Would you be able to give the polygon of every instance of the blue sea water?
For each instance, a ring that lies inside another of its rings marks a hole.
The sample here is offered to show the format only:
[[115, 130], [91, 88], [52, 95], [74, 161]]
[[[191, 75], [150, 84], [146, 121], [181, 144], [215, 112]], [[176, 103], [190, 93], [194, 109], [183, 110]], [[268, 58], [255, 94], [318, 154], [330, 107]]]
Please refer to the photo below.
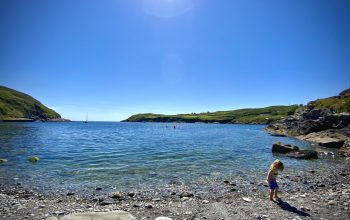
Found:
[[[315, 148], [307, 142], [303, 142], [294, 138], [284, 137], [273, 137], [263, 131], [263, 125], [201, 124], [180, 124], [174, 129], [173, 124], [157, 123], [138, 123], [92, 122], [88, 123], [74, 122], [67, 123], [0, 123], [0, 158], [5, 158], [9, 161], [0, 165], [0, 179], [14, 179], [19, 181], [24, 185], [43, 190], [62, 189], [75, 190], [98, 187], [122, 190], [141, 189], [148, 187], [159, 187], [173, 181], [181, 182], [185, 184], [197, 181], [204, 181], [220, 180], [238, 176], [249, 179], [253, 178], [264, 179], [267, 170], [272, 161], [278, 158], [284, 161], [287, 172], [297, 172], [301, 170], [318, 169], [325, 169], [340, 161], [329, 159], [321, 159], [308, 161], [291, 159], [280, 155], [272, 155], [271, 150], [272, 144], [277, 141], [294, 144], [306, 149]], [[41, 160], [36, 163], [31, 163], [26, 159], [31, 156], [38, 156]]]

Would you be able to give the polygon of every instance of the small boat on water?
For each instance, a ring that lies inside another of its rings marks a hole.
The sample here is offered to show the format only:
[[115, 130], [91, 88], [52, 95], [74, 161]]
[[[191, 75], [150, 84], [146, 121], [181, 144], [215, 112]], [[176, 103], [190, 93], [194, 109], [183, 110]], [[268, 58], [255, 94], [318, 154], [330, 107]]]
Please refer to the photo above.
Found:
[[88, 112], [86, 115], [86, 121], [85, 119], [84, 123], [88, 123]]

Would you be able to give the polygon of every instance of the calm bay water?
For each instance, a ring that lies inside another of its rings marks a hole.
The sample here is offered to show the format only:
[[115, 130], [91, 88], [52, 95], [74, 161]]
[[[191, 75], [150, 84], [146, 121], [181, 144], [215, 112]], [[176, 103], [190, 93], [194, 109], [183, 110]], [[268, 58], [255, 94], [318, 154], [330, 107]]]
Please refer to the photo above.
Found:
[[[271, 145], [277, 141], [298, 145], [306, 149], [313, 148], [309, 143], [286, 137], [272, 137], [263, 131], [264, 126], [258, 125], [185, 124], [178, 124], [175, 130], [171, 124], [155, 123], [128, 123], [94, 122], [86, 123], [72, 122], [70, 123], [0, 123], [0, 158], [6, 158], [8, 162], [0, 165], [0, 179], [15, 179], [28, 186], [43, 190], [61, 189], [76, 190], [87, 188], [101, 187], [120, 190], [137, 189], [148, 187], [158, 187], [173, 181], [184, 183], [189, 183], [197, 181], [209, 181], [241, 176], [248, 179], [253, 178], [263, 179], [270, 164], [274, 159], [279, 158], [285, 162], [287, 172], [297, 172], [301, 170], [318, 169], [329, 169], [330, 164], [337, 164], [340, 160], [328, 159], [323, 159], [308, 161], [302, 161], [271, 154]], [[28, 156], [40, 156], [40, 162], [33, 164], [27, 161]]]

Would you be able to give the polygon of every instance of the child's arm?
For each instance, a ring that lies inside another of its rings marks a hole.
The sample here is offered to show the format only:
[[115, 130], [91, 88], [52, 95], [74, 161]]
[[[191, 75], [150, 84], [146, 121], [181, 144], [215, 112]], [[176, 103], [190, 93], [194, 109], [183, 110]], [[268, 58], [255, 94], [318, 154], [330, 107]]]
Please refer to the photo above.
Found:
[[273, 175], [272, 170], [269, 170], [267, 177], [267, 182], [269, 183], [272, 176]]

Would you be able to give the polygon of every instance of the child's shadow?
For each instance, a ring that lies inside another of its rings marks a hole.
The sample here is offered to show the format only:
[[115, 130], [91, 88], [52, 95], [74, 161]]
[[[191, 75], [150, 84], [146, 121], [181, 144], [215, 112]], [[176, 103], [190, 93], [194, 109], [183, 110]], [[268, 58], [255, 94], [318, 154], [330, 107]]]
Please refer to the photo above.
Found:
[[281, 199], [277, 201], [276, 200], [276, 204], [282, 208], [284, 210], [295, 213], [301, 216], [308, 216], [308, 217], [311, 215], [301, 210], [299, 210], [295, 207], [291, 206], [288, 202], [282, 201]]

